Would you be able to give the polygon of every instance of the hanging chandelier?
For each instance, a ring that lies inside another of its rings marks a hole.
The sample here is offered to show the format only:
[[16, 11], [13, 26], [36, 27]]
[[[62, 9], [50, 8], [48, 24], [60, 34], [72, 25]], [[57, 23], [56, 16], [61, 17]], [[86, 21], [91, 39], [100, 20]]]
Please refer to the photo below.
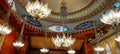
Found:
[[27, 12], [34, 17], [33, 18], [33, 19], [37, 20], [41, 20], [39, 19], [44, 18], [50, 15], [51, 14], [51, 10], [52, 9], [48, 8], [48, 4], [45, 4], [45, 6], [42, 2], [41, 4], [38, 0], [34, 1], [36, 2], [32, 2], [28, 1], [28, 3], [25, 7]]
[[0, 25], [0, 33], [5, 35], [11, 33], [13, 31], [8, 27], [10, 26]]
[[[67, 37], [64, 32], [64, 27], [62, 31], [63, 32], [62, 36], [57, 35], [56, 37], [52, 37], [52, 42], [53, 42], [55, 46], [60, 47], [69, 47], [74, 43], [76, 39], [74, 37], [73, 39], [71, 35], [67, 35]], [[65, 6], [66, 4], [65, 0], [62, 0], [61, 5], [63, 5], [59, 8], [61, 9], [60, 12], [60, 16], [64, 18], [66, 18], [67, 16], [67, 7]], [[63, 20], [63, 28], [64, 26], [64, 19]]]
[[18, 49], [24, 46], [24, 45], [21, 41], [17, 41], [13, 43], [13, 46], [17, 48]]
[[[110, 11], [107, 15], [103, 15], [103, 18], [99, 19], [102, 20], [100, 21], [106, 24], [114, 25], [118, 26], [116, 28], [119, 28], [120, 18], [120, 11], [116, 10], [118, 11], [111, 10]], [[120, 36], [119, 35], [114, 39], [119, 42], [120, 42]], [[116, 30], [118, 31], [120, 29]]]
[[69, 54], [75, 54], [77, 52], [75, 50], [71, 49], [66, 52]]
[[118, 23], [120, 23], [120, 11], [109, 10], [111, 11], [107, 14], [102, 15], [102, 18], [100, 19], [101, 21], [102, 22], [106, 24], [110, 24], [110, 25]]
[[49, 52], [49, 49], [45, 48], [43, 48], [39, 50], [43, 53], [45, 53]]
[[93, 49], [98, 52], [103, 52], [104, 50], [104, 48], [100, 46], [98, 46]]
[[97, 25], [96, 27], [95, 24], [94, 25], [95, 28], [94, 29], [96, 41], [97, 46], [93, 49], [97, 52], [101, 52], [104, 51], [104, 47], [100, 46], [100, 42], [98, 41], [100, 41], [99, 36], [100, 35], [95, 33], [97, 32], [96, 29]]
[[20, 34], [15, 42], [13, 42], [13, 46], [17, 48], [18, 49], [24, 46], [23, 39], [23, 35], [25, 24], [25, 22], [27, 17], [26, 15], [23, 21], [23, 23]]
[[70, 36], [65, 36], [65, 34], [62, 35], [64, 36], [58, 36], [57, 34], [57, 37], [52, 37], [52, 42], [56, 45], [54, 46], [61, 47], [69, 47], [75, 42], [75, 38], [73, 38]]

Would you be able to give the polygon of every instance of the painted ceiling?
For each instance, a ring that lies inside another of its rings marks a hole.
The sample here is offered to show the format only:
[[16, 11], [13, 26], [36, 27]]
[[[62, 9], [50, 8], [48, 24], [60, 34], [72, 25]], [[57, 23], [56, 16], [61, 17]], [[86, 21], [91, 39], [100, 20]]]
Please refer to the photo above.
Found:
[[[60, 5], [62, 1], [63, 0], [41, 0], [41, 2], [46, 3], [48, 3], [48, 5], [52, 10], [52, 14], [50, 15], [46, 18], [39, 21], [36, 21], [32, 19], [32, 16], [28, 15], [30, 14], [26, 12], [25, 8], [25, 4], [26, 4], [28, 0], [14, 0], [16, 9], [15, 11], [14, 9], [10, 17], [10, 18], [12, 25], [16, 26], [18, 26], [14, 28], [18, 30], [20, 30], [21, 29], [22, 21], [24, 17], [27, 13], [27, 16], [28, 14], [25, 29], [24, 34], [29, 35], [27, 36], [31, 36], [31, 46], [35, 48], [42, 48], [42, 45], [35, 43], [37, 41], [42, 41], [42, 39], [44, 36], [44, 30], [45, 30], [49, 31], [47, 33], [49, 38], [48, 39], [55, 35], [59, 33], [58, 31], [62, 32], [62, 28], [63, 29], [67, 30], [64, 32], [72, 32], [73, 37], [75, 37], [78, 41], [78, 43], [75, 43], [74, 48], [75, 49], [79, 49], [75, 47], [77, 45], [79, 48], [80, 49], [83, 42], [85, 40], [89, 38], [90, 38], [94, 37], [95, 33], [94, 30], [94, 25], [98, 27], [95, 28], [97, 31], [104, 30], [106, 28], [110, 27], [109, 26], [104, 24], [100, 22], [99, 17], [100, 19], [103, 12], [104, 12], [114, 4], [112, 3], [116, 1], [114, 0], [66, 0], [64, 1], [68, 4], [66, 5], [68, 14], [66, 18], [64, 20], [64, 26], [62, 27], [63, 18], [60, 17], [59, 13], [61, 5]], [[6, 12], [10, 7], [8, 4], [4, 4], [4, 0], [3, 2], [2, 0], [3, 3], [1, 3], [3, 7], [5, 7]], [[29, 1], [33, 2], [36, 0], [31, 0]], [[48, 46], [53, 46], [52, 43]], [[54, 46], [53, 49], [55, 49]], [[39, 45], [41, 46], [38, 46]]]
[[[68, 14], [66, 18], [64, 19], [60, 18], [59, 12], [60, 10], [61, 5], [60, 5], [62, 1], [63, 0], [57, 1], [59, 0], [47, 0], [49, 1], [45, 0], [43, 0], [40, 2], [47, 3], [48, 3], [49, 8], [51, 8], [53, 13], [45, 19], [39, 21], [39, 23], [34, 21], [34, 20], [31, 19], [33, 18], [28, 16], [29, 20], [28, 21], [29, 24], [36, 27], [38, 30], [47, 28], [51, 26], [63, 25], [61, 24], [63, 21], [64, 20], [65, 27], [69, 30], [67, 31], [78, 32], [82, 29], [80, 29], [76, 30], [75, 27], [77, 27], [77, 26], [81, 28], [86, 27], [86, 28], [91, 27], [93, 26], [89, 24], [94, 24], [93, 23], [89, 23], [89, 22], [94, 22], [96, 25], [101, 25], [101, 23], [99, 19], [100, 18], [101, 18], [102, 11], [103, 13], [108, 7], [105, 6], [109, 6], [111, 5], [107, 3], [109, 2], [111, 3], [114, 1], [104, 0], [74, 0], [68, 1], [70, 0], [65, 0], [66, 4], [67, 3], [66, 7], [67, 7]], [[16, 6], [17, 15], [19, 15], [19, 18], [24, 18], [20, 16], [28, 14], [25, 9], [24, 7], [27, 2], [28, 1], [21, 0], [17, 0], [16, 2], [15, 0]], [[88, 24], [84, 24], [86, 21], [87, 23], [88, 21]], [[34, 2], [34, 0], [29, 0], [32, 1]], [[41, 28], [40, 26], [41, 24]], [[49, 31], [51, 31], [50, 29]]]

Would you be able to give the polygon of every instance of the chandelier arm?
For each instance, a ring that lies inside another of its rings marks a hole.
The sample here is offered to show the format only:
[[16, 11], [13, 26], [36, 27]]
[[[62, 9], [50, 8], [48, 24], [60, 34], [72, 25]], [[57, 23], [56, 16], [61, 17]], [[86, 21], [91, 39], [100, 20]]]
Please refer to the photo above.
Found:
[[[49, 49], [47, 49], [47, 44], [48, 46], [47, 41], [47, 28], [45, 31], [44, 43], [44, 47], [41, 49], [39, 50], [43, 53], [45, 53], [49, 52]], [[45, 28], [46, 28], [46, 27], [45, 26]]]
[[23, 20], [23, 23], [20, 34], [18, 38], [18, 41], [22, 41], [23, 39], [23, 35], [25, 24], [27, 16], [27, 14]]
[[100, 47], [100, 41], [98, 37], [100, 37], [97, 35], [100, 35], [95, 33], [97, 33], [96, 28], [97, 26], [94, 25], [95, 28], [94, 28], [96, 40], [97, 42], [96, 43], [96, 47], [94, 49], [95, 51], [100, 52], [104, 51], [104, 49], [101, 45]]
[[98, 35], [95, 34], [97, 34], [97, 30], [96, 29], [97, 27], [94, 22], [94, 31], [96, 40], [97, 42], [96, 43], [99, 47], [99, 44]]
[[47, 31], [45, 31], [45, 40], [44, 38], [45, 42], [44, 45], [45, 43], [44, 47], [47, 48], [48, 43], [47, 45]]

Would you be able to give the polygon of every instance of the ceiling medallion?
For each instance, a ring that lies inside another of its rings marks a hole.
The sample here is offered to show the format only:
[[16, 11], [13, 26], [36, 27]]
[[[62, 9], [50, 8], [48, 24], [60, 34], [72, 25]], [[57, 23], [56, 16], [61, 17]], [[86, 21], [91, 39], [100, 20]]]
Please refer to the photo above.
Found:
[[49, 16], [51, 14], [51, 10], [52, 9], [48, 8], [48, 4], [45, 4], [45, 5], [42, 3], [41, 3], [37, 0], [36, 1], [31, 3], [29, 0], [28, 3], [25, 7], [27, 12], [34, 17], [33, 19], [37, 20], [37, 21], [41, 19], [41, 18], [45, 18]]
[[[75, 13], [71, 14], [68, 12], [67, 17], [66, 17], [65, 23], [75, 23], [75, 22], [78, 22], [84, 20], [90, 19], [93, 18], [93, 16], [96, 15], [103, 10], [103, 8], [107, 8], [105, 7], [105, 4], [106, 6], [109, 6], [107, 5], [108, 2], [106, 2], [107, 0], [95, 0], [95, 1], [92, 1], [92, 3], [90, 3], [90, 5], [88, 5], [89, 6], [76, 12], [73, 11]], [[54, 13], [53, 12], [56, 12], [53, 10], [52, 14], [49, 16], [49, 18], [44, 19], [45, 21], [54, 22], [54, 23], [61, 23], [62, 21], [61, 18], [64, 18], [59, 15], [58, 12]], [[110, 4], [112, 4], [113, 2], [112, 1], [109, 1]], [[67, 5], [68, 6], [69, 4]], [[96, 8], [98, 8], [96, 9]], [[83, 10], [81, 11], [81, 10]], [[91, 14], [91, 13], [93, 13]], [[101, 7], [102, 7], [102, 8]], [[94, 12], [95, 11], [95, 12]], [[54, 19], [54, 20], [53, 20]]]

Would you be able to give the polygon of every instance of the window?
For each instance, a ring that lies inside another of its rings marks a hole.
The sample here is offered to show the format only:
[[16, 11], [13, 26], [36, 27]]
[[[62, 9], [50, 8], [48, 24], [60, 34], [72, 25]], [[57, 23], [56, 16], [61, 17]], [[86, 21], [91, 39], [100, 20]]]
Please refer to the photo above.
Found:
[[93, 22], [89, 21], [90, 22], [84, 22], [78, 25], [77, 25], [76, 29], [79, 30], [85, 29], [89, 28], [93, 26]]
[[67, 31], [69, 29], [64, 26], [56, 25], [55, 26], [51, 26], [48, 28], [52, 31], [56, 32], [60, 32]]
[[[43, 25], [41, 23], [33, 19], [33, 17], [29, 16], [27, 16], [27, 18], [26, 23], [27, 21], [30, 25], [38, 27], [41, 27]], [[24, 16], [26, 15], [22, 15], [22, 18], [26, 17]]]

